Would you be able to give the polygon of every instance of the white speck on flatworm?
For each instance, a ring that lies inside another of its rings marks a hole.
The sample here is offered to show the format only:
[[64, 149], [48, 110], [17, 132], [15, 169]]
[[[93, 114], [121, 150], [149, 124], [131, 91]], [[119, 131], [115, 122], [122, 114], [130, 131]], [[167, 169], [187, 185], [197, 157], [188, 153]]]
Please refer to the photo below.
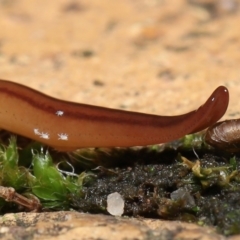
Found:
[[56, 113], [57, 116], [63, 116], [64, 112], [65, 111], [58, 110]]

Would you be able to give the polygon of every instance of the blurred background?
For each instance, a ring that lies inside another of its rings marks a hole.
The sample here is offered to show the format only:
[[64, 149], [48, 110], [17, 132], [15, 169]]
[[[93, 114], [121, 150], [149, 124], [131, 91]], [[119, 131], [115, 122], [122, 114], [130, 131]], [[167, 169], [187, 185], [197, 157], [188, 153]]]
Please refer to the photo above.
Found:
[[60, 0], [56, 1], [38, 0], [0, 0], [0, 78], [10, 80], [24, 84], [56, 97], [68, 100], [109, 107], [166, 115], [178, 114], [186, 112], [198, 107], [204, 102], [218, 85], [224, 85], [229, 88], [231, 96], [230, 106], [227, 117], [235, 118], [240, 116], [240, 26], [240, 0], [234, 0], [123, 0], [119, 1], [105, 0]]

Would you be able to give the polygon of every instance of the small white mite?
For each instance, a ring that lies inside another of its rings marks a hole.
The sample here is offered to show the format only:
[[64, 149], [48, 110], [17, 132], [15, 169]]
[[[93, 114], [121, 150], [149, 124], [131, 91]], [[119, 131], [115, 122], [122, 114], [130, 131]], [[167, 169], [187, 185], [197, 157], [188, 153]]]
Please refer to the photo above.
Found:
[[64, 112], [60, 110], [56, 112], [56, 115], [59, 116], [63, 116]]
[[36, 128], [33, 130], [36, 135], [41, 135], [41, 134], [37, 128]]
[[68, 135], [65, 133], [61, 133], [57, 135], [59, 136], [58, 140], [66, 140], [64, 141], [68, 140]]
[[40, 133], [40, 138], [49, 139], [49, 133], [42, 133], [44, 132]]
[[40, 130], [36, 128], [34, 129], [33, 130], [35, 134], [40, 136], [40, 138], [49, 139], [50, 137], [49, 138], [50, 134], [49, 133], [45, 133], [38, 131]]

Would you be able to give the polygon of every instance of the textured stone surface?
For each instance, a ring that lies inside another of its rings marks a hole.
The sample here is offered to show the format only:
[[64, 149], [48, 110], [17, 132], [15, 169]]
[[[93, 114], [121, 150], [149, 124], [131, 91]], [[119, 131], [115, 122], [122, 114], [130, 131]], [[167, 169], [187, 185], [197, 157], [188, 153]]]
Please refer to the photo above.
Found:
[[147, 219], [138, 219], [115, 217], [110, 216], [85, 214], [74, 212], [58, 212], [54, 213], [31, 213], [7, 214], [0, 218], [0, 229], [1, 239], [12, 239], [18, 237], [17, 239], [56, 239], [60, 240], [71, 239], [123, 239], [143, 239], [147, 240], [160, 239], [172, 239], [170, 240], [179, 239], [185, 240], [190, 239], [198, 239], [205, 240], [209, 239], [214, 240], [224, 240], [225, 238], [215, 233], [212, 229], [199, 227], [193, 224], [185, 224], [178, 222], [172, 222]]
[[[190, 0], [160, 1], [153, 0], [91, 1], [84, 0], [78, 1], [61, 0], [57, 1], [37, 0], [16, 1], [12, 0], [2, 0], [0, 4], [0, 77], [22, 83], [59, 98], [110, 107], [167, 115], [183, 113], [198, 107], [218, 85], [226, 85], [229, 89], [231, 96], [230, 106], [226, 117], [240, 117], [240, 103], [238, 99], [240, 91], [240, 37], [239, 24], [240, 18], [239, 1]], [[206, 228], [202, 228], [189, 224], [151, 220], [139, 220], [63, 212], [59, 213], [27, 214], [8, 215], [3, 217], [0, 231], [1, 239], [10, 239], [17, 236], [21, 239], [79, 239], [80, 235], [84, 239], [155, 239], [203, 239], [225, 239]]]
[[[129, 0], [117, 1], [106, 0], [102, 1], [94, 0], [70, 1], [66, 0], [54, 1], [38, 0], [14, 1], [6, 0], [0, 2], [1, 6], [0, 11], [0, 77], [23, 83], [49, 94], [69, 100], [131, 110], [162, 114], [176, 114], [188, 111], [199, 106], [219, 84], [223, 84], [229, 87], [231, 99], [228, 115], [239, 116], [239, 104], [237, 100], [240, 86], [239, 60], [240, 35], [238, 23], [240, 19], [239, 9], [237, 3], [234, 11], [230, 11], [218, 3], [223, 1], [188, 1], [184, 0], [166, 1], [147, 0], [133, 1]], [[207, 7], [206, 2], [212, 3], [212, 7]], [[228, 0], [233, 3], [238, 1]]]

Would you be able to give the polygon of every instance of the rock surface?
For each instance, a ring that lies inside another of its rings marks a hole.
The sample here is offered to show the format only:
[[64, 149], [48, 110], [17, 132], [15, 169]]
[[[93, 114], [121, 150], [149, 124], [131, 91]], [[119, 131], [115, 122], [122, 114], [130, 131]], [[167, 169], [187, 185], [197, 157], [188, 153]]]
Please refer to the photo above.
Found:
[[74, 212], [57, 212], [55, 213], [29, 213], [7, 214], [0, 218], [0, 229], [1, 239], [50, 239], [56, 239], [60, 240], [71, 239], [113, 239], [117, 240], [124, 239], [147, 239], [151, 240], [156, 239], [180, 239], [184, 240], [191, 239], [198, 239], [205, 240], [209, 239], [214, 240], [223, 240], [227, 238], [214, 233], [213, 229], [200, 227], [196, 226], [197, 225], [170, 221], [172, 222], [148, 219], [138, 219], [87, 214]]
[[228, 4], [235, 6], [232, 10], [224, 6], [223, 1], [180, 0], [170, 1], [143, 0], [139, 1], [126, 0], [114, 2], [110, 0], [99, 1], [75, 0], [46, 1], [38, 0], [14, 1], [6, 0], [0, 2], [1, 6], [0, 11], [0, 77], [22, 83], [59, 98], [91, 104], [166, 115], [177, 114], [189, 111], [201, 105], [218, 85], [225, 85], [230, 89], [231, 99], [228, 116], [239, 116], [239, 102], [237, 98], [240, 89], [239, 72], [239, 60], [240, 35], [238, 23], [240, 18], [239, 9], [239, 1], [229, 0]]
[[[143, 0], [134, 1], [130, 0], [114, 1], [61, 0], [57, 1], [35, 0], [15, 1], [5, 0], [0, 2], [0, 78], [22, 83], [59, 98], [91, 104], [164, 115], [179, 114], [189, 111], [201, 105], [218, 85], [226, 85], [229, 89], [231, 97], [230, 106], [225, 118], [235, 118], [240, 116], [240, 103], [238, 99], [240, 91], [239, 53], [240, 47], [240, 37], [239, 24], [240, 18], [239, 1], [235, 0], [222, 1], [182, 0], [169, 1]], [[108, 216], [83, 214], [72, 212], [60, 212], [56, 213], [29, 213], [9, 214], [1, 217], [0, 235], [2, 239], [110, 239], [226, 239], [210, 229], [200, 227], [191, 224], [144, 219], [117, 218]], [[238, 239], [237, 235], [230, 239]]]

